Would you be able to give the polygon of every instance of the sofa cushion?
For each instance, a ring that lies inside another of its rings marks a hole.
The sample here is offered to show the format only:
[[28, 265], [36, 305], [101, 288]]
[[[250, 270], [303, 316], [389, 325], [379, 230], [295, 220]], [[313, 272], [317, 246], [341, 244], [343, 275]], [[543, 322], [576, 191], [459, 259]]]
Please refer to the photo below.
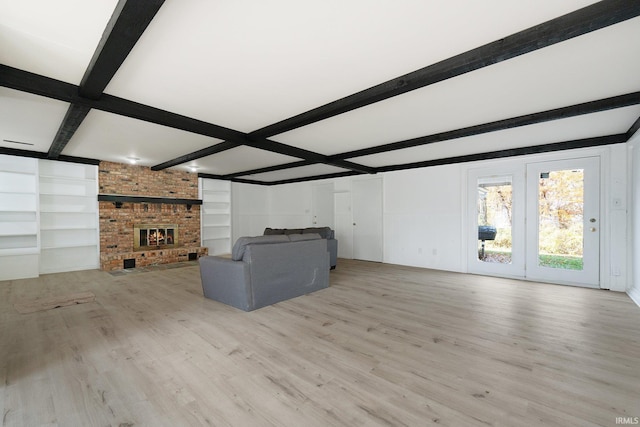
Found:
[[288, 239], [289, 238], [291, 242], [302, 241], [313, 240], [317, 240], [322, 238], [319, 234], [315, 233], [309, 233], [305, 234], [292, 234], [288, 235]]
[[251, 244], [258, 244], [277, 243], [288, 242], [290, 237], [283, 235], [265, 235], [267, 236], [245, 237], [240, 237], [236, 242], [232, 250], [232, 260], [237, 261], [241, 260], [244, 254], [246, 245]]
[[303, 230], [304, 229], [284, 229], [284, 233], [285, 235], [296, 234], [302, 234]]
[[281, 229], [265, 228], [263, 235], [281, 235], [285, 234], [285, 229]]
[[330, 227], [313, 227], [311, 228], [307, 228], [303, 229], [302, 233], [305, 234], [309, 234], [314, 233], [318, 234], [324, 239], [328, 239], [332, 238], [332, 231]]

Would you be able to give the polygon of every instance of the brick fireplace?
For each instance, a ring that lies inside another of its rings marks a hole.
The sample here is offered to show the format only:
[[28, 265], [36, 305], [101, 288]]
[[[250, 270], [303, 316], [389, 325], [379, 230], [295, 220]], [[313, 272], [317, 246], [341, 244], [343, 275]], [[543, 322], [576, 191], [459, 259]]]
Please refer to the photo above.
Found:
[[[101, 162], [99, 168], [99, 192], [103, 199], [114, 199], [99, 201], [100, 235], [100, 253], [101, 269], [109, 271], [127, 268], [179, 262], [197, 258], [207, 254], [207, 247], [201, 247], [200, 230], [200, 205], [186, 202], [198, 199], [198, 185], [197, 176], [186, 172], [170, 170], [154, 171], [147, 167], [107, 162]], [[140, 238], [147, 240], [141, 243]]]

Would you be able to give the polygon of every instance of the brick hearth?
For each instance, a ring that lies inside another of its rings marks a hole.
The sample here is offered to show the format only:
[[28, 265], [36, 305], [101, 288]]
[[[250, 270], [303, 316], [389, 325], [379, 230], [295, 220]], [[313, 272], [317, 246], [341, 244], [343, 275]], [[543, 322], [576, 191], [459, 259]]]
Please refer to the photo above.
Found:
[[[99, 203], [100, 221], [100, 249], [101, 269], [109, 271], [124, 268], [124, 260], [136, 259], [136, 267], [187, 261], [190, 253], [199, 257], [207, 254], [207, 247], [201, 247], [200, 232], [200, 205], [193, 205], [189, 208], [183, 204], [125, 203], [118, 209], [115, 203], [102, 201]], [[197, 175], [179, 171], [153, 171], [149, 168], [109, 162], [101, 162], [99, 168], [99, 193], [113, 195], [158, 197], [176, 199], [198, 199]], [[172, 248], [153, 249], [141, 251], [134, 251], [133, 227], [136, 223], [179, 224], [179, 246]]]

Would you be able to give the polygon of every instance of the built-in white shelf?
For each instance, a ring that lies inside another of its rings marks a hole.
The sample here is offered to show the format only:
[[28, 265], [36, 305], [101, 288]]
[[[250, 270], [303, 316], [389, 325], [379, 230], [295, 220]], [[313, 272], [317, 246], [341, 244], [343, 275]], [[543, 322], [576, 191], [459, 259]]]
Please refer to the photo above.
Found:
[[200, 198], [202, 199], [201, 218], [201, 235], [202, 245], [207, 247], [210, 255], [226, 254], [231, 252], [231, 186], [229, 181], [216, 180], [204, 178], [200, 178], [199, 181]]
[[38, 203], [38, 159], [4, 155], [0, 155], [0, 281], [33, 277], [38, 277], [39, 230]]
[[40, 235], [41, 242], [40, 273], [48, 273], [99, 268], [99, 247], [97, 166], [45, 160], [41, 160], [39, 169]]

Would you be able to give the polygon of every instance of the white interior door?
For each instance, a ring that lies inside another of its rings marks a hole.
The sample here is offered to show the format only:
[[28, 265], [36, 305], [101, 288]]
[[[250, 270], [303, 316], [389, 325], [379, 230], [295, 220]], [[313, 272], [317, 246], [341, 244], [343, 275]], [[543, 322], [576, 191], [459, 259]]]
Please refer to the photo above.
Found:
[[540, 281], [598, 287], [600, 282], [600, 199], [599, 158], [594, 157], [527, 164], [527, 278]]
[[328, 183], [326, 184], [316, 184], [312, 186], [312, 223], [314, 227], [324, 227], [326, 226], [334, 228], [334, 183]]
[[373, 178], [375, 179], [355, 180], [352, 183], [353, 230], [353, 255], [354, 259], [382, 262], [383, 256], [383, 247], [382, 182], [381, 178]]

